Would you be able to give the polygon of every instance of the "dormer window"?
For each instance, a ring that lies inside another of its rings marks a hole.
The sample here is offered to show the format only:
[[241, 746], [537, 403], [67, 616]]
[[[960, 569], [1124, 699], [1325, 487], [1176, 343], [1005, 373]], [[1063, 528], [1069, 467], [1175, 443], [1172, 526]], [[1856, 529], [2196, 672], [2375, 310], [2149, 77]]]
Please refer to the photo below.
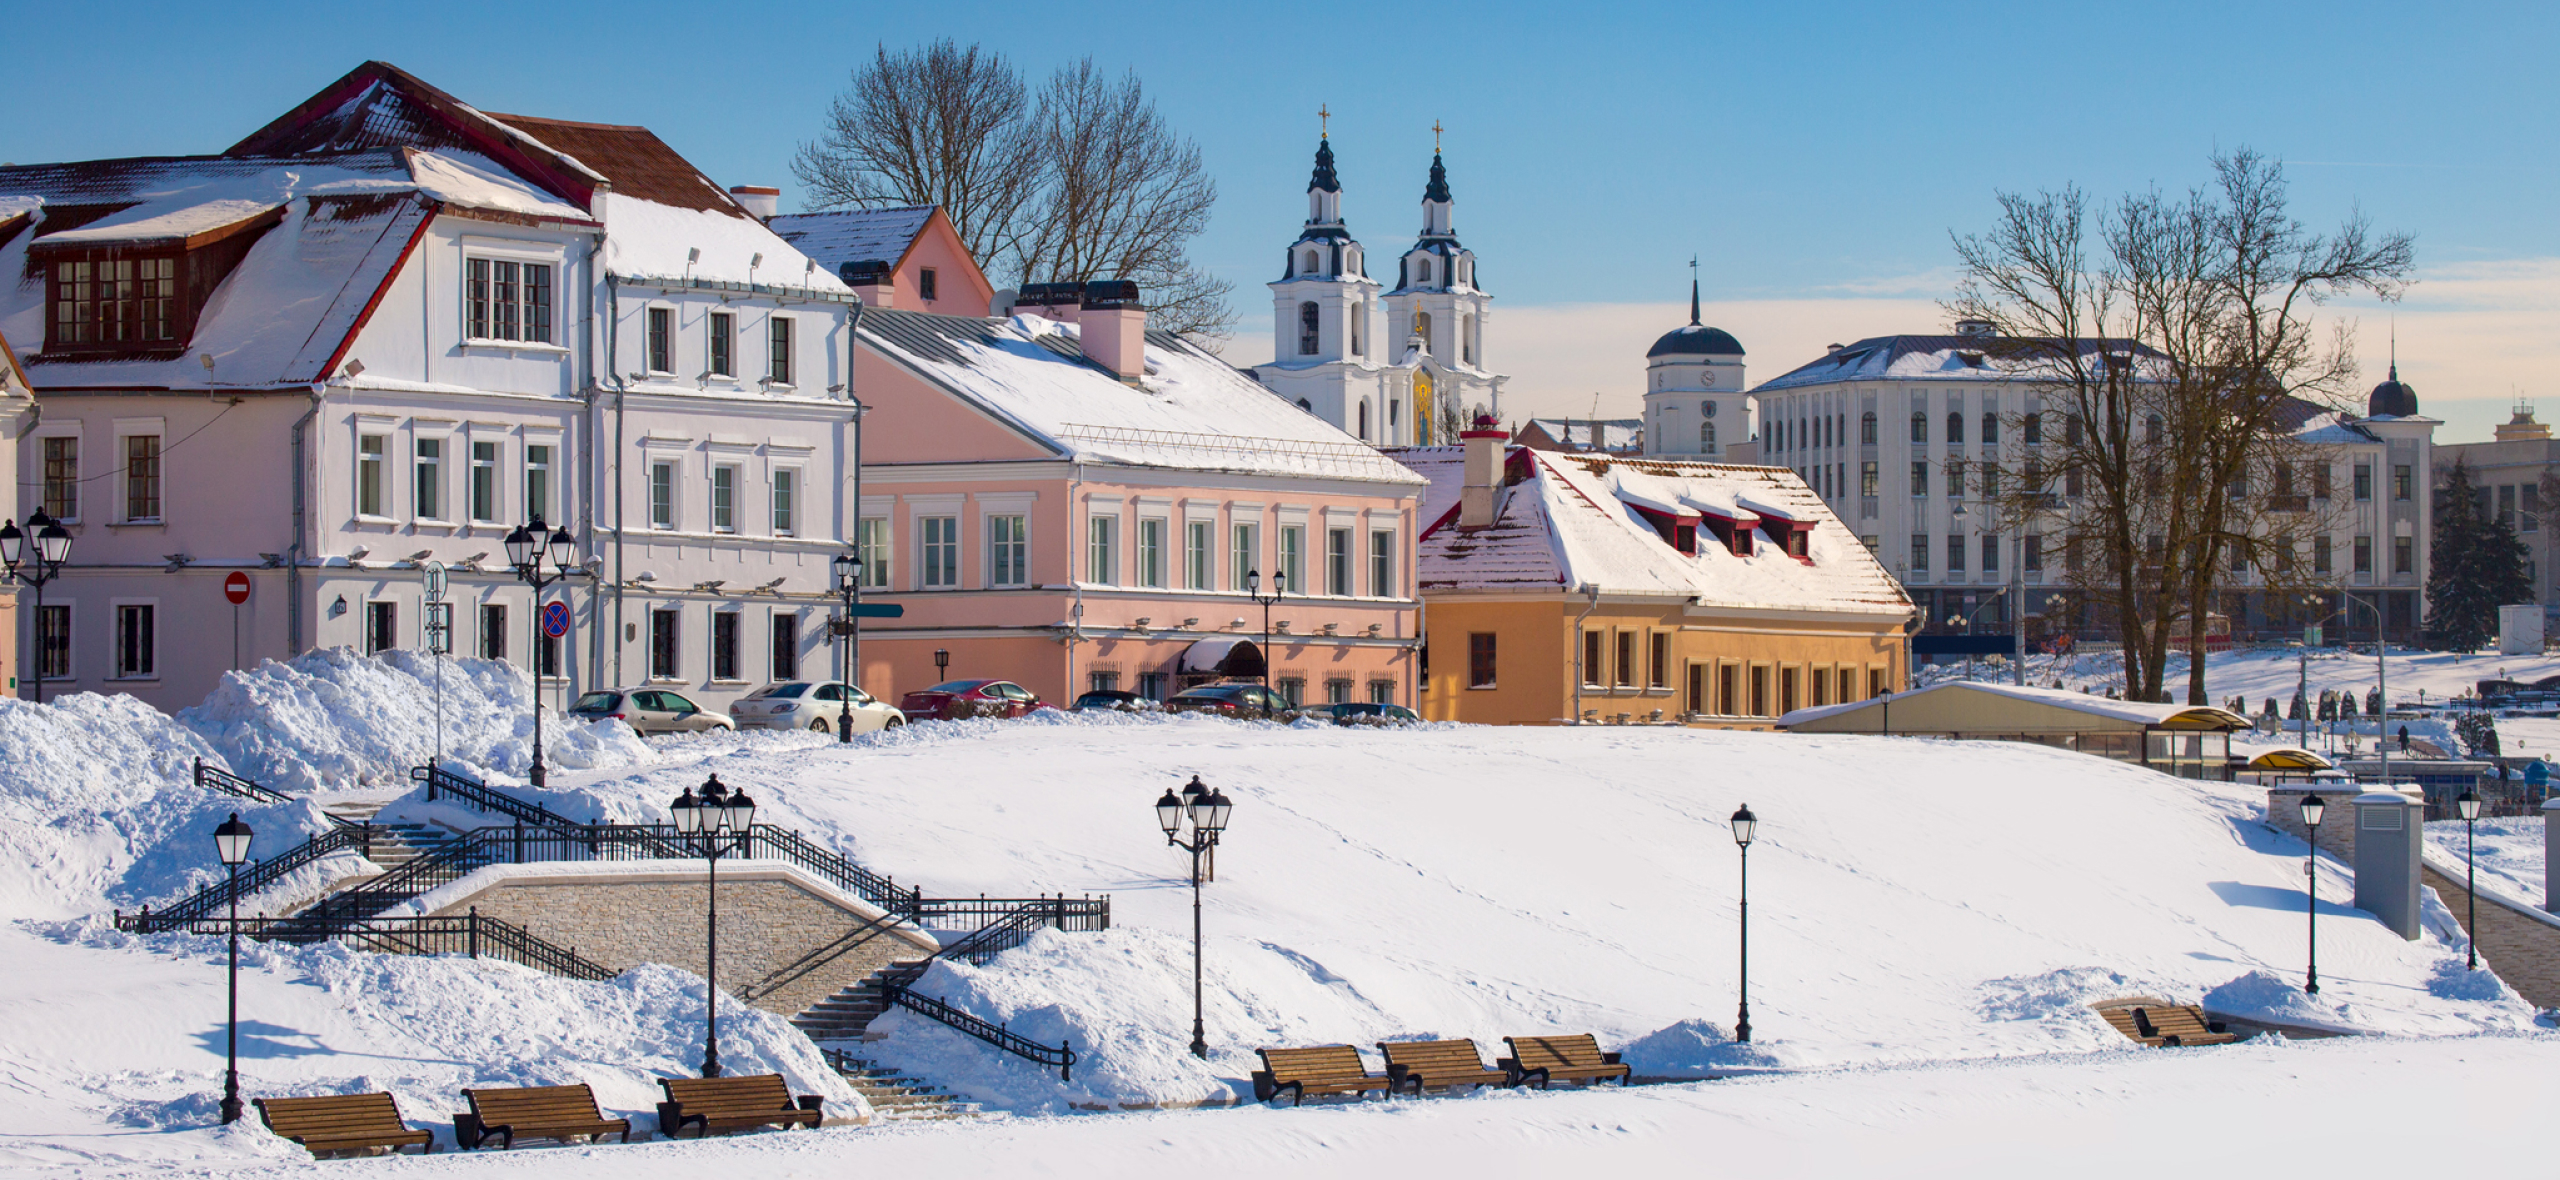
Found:
[[177, 260], [175, 254], [154, 257], [100, 258], [57, 262], [53, 269], [53, 322], [48, 347], [55, 350], [149, 348], [176, 344]]
[[474, 257], [466, 260], [465, 277], [467, 334], [470, 339], [551, 344], [552, 340], [553, 272], [549, 264]]
[[280, 220], [282, 207], [232, 200], [172, 210], [64, 206], [48, 213], [47, 224], [64, 227], [37, 237], [29, 247], [36, 270], [46, 280], [46, 351], [51, 353], [168, 354], [183, 348], [191, 337], [202, 303], [263, 232]]

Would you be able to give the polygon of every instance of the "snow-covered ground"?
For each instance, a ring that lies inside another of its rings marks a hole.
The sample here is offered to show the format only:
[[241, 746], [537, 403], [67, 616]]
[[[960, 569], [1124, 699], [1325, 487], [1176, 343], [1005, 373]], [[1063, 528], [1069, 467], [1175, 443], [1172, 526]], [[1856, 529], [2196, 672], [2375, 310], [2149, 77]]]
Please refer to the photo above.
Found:
[[[2536, 680], [2560, 674], [2560, 656], [2514, 656], [2436, 652], [2394, 647], [2385, 661], [2392, 704], [2426, 702], [2432, 703], [2468, 694], [2484, 679]], [[2207, 695], [2217, 703], [2231, 696], [2246, 696], [2253, 714], [2272, 696], [2282, 709], [2299, 687], [2307, 666], [2298, 650], [2255, 650], [2215, 653], [2207, 658]], [[2029, 683], [2103, 692], [2125, 686], [2122, 656], [2108, 653], [2058, 657], [2030, 656], [2027, 673]], [[2307, 662], [2310, 696], [2315, 702], [2322, 690], [2353, 690], [2361, 698], [2377, 684], [2377, 665], [2368, 645], [2359, 655], [2340, 648], [2312, 649]], [[2182, 701], [2190, 670], [2187, 656], [2172, 654], [2164, 682]], [[1923, 667], [1917, 679], [1924, 684], [1965, 677], [1964, 664], [1957, 662]], [[1975, 661], [1974, 679], [2008, 681], [2012, 673], [2006, 665]]]

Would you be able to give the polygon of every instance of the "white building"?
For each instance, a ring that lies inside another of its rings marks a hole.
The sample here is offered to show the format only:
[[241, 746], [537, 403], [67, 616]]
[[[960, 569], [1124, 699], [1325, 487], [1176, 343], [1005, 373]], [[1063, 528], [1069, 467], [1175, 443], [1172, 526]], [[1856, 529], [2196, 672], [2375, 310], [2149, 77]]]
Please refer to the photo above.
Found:
[[1643, 420], [1647, 455], [1751, 463], [1753, 407], [1745, 391], [1744, 348], [1729, 332], [1700, 323], [1699, 291], [1693, 278], [1691, 323], [1661, 336], [1648, 351]]
[[1274, 295], [1274, 361], [1253, 370], [1268, 388], [1352, 435], [1376, 445], [1422, 445], [1443, 440], [1479, 411], [1499, 415], [1503, 376], [1486, 365], [1484, 336], [1492, 296], [1476, 285], [1476, 256], [1459, 242], [1452, 225], [1453, 204], [1441, 155], [1435, 152], [1423, 201], [1424, 226], [1415, 244], [1398, 260], [1398, 286], [1386, 292], [1366, 272], [1364, 247], [1349, 234], [1341, 212], [1341, 189], [1329, 138], [1320, 141], [1308, 190], [1309, 217], [1287, 253], [1283, 277], [1269, 285]]

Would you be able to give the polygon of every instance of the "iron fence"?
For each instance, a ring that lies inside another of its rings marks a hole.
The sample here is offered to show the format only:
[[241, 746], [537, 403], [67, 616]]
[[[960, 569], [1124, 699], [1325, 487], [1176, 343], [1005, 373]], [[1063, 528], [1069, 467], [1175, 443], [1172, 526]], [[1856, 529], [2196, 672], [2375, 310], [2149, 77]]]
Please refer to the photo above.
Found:
[[[577, 954], [575, 949], [550, 943], [509, 922], [479, 915], [475, 909], [463, 915], [316, 919], [304, 916], [239, 918], [235, 927], [242, 936], [256, 940], [308, 944], [336, 939], [375, 952], [414, 955], [444, 955], [499, 959], [572, 979], [605, 980], [620, 974]], [[190, 934], [222, 936], [235, 930], [234, 920], [217, 917], [186, 922], [183, 928]]]
[[198, 786], [224, 791], [256, 802], [269, 804], [291, 802], [293, 797], [223, 769], [207, 764], [201, 756], [194, 759], [194, 781]]

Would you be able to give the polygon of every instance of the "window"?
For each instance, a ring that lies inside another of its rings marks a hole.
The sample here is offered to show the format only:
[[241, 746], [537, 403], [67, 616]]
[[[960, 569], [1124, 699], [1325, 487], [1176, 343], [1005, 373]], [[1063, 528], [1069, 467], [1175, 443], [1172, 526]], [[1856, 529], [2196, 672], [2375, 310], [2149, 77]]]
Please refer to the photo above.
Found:
[[676, 464], [669, 459], [651, 462], [649, 470], [649, 526], [654, 529], [673, 529], [675, 525], [674, 503], [675, 497]]
[[1320, 338], [1320, 312], [1317, 304], [1310, 301], [1299, 304], [1298, 350], [1301, 355], [1315, 355], [1319, 352]]
[[1396, 695], [1396, 682], [1388, 678], [1369, 681], [1369, 703], [1385, 705], [1394, 703]]
[[1116, 583], [1118, 574], [1116, 550], [1116, 517], [1097, 514], [1088, 519], [1088, 566], [1087, 581], [1106, 585]]
[[1910, 466], [1910, 494], [1915, 498], [1924, 498], [1928, 496], [1929, 479], [1928, 475], [1929, 463], [1925, 460], [1914, 460]]
[[1395, 553], [1396, 533], [1391, 530], [1372, 530], [1370, 544], [1369, 594], [1376, 597], [1395, 597], [1401, 592], [1395, 575]]
[[130, 435], [123, 438], [126, 465], [124, 483], [126, 492], [125, 519], [133, 522], [158, 521], [162, 515], [162, 488], [161, 437], [157, 435]]
[[929, 301], [938, 299], [938, 277], [935, 268], [920, 268], [918, 287], [920, 298]]
[[2373, 492], [2373, 473], [2371, 463], [2357, 463], [2353, 469], [2353, 498], [2358, 501], [2371, 501]]
[[1142, 698], [1153, 701], [1163, 701], [1168, 695], [1169, 677], [1167, 673], [1156, 671], [1140, 673], [1137, 679], [1136, 692]]
[[646, 310], [646, 367], [649, 372], [665, 374], [674, 372], [673, 347], [673, 309], [653, 307]]
[[921, 543], [919, 556], [922, 572], [922, 586], [927, 589], [956, 589], [960, 583], [959, 556], [959, 518], [951, 516], [928, 516], [920, 519]]
[[1670, 633], [1658, 631], [1649, 635], [1648, 686], [1655, 689], [1667, 689], [1670, 684]]
[[1284, 578], [1287, 586], [1298, 588], [1299, 593], [1305, 593], [1304, 554], [1304, 525], [1284, 525], [1280, 530], [1279, 574]]
[[1716, 425], [1712, 420], [1701, 422], [1699, 433], [1701, 452], [1707, 454], [1718, 454], [1718, 443]]
[[1980, 570], [1987, 573], [1994, 573], [2000, 570], [2000, 543], [2002, 538], [1992, 535], [1986, 535], [1981, 538]]
[[714, 376], [733, 377], [735, 373], [733, 354], [734, 340], [734, 317], [732, 313], [716, 312], [707, 315], [708, 329], [707, 340], [708, 372]]
[[2326, 574], [2333, 572], [2333, 540], [2330, 536], [2322, 535], [2313, 538], [2313, 567], [2315, 573]]
[[503, 604], [483, 603], [479, 611], [479, 658], [493, 660], [507, 659], [507, 609]]
[[[550, 343], [552, 338], [552, 267], [546, 264], [475, 258], [466, 262], [466, 293], [467, 335], [473, 339]], [[665, 310], [653, 308], [651, 324], [653, 332]], [[657, 357], [657, 341], [652, 337], [652, 358]]]
[[772, 511], [771, 527], [773, 535], [783, 537], [796, 536], [796, 496], [798, 471], [788, 468], [776, 468], [772, 475], [771, 507]]
[[39, 660], [41, 675], [49, 679], [69, 679], [72, 674], [70, 641], [71, 633], [71, 607], [67, 605], [47, 605], [41, 608], [38, 621]]
[[1768, 667], [1756, 666], [1750, 669], [1749, 689], [1750, 693], [1750, 716], [1767, 716], [1769, 703]]
[[798, 679], [800, 647], [799, 632], [799, 618], [796, 612], [774, 611], [771, 615], [771, 635], [769, 679], [776, 683]]
[[2499, 525], [2511, 531], [2515, 530], [2515, 487], [2511, 485], [2500, 485], [2497, 489], [2497, 509], [2496, 518]]
[[1946, 480], [1945, 495], [1952, 500], [1964, 496], [1966, 467], [1964, 459], [1950, 456], [1946, 461]]
[[1951, 412], [1947, 415], [1945, 443], [1950, 446], [1961, 446], [1964, 442], [1964, 418], [1960, 412]]
[[1349, 596], [1354, 593], [1353, 578], [1352, 530], [1347, 528], [1332, 528], [1326, 532], [1327, 556], [1327, 593], [1338, 596]]
[[115, 607], [115, 662], [113, 679], [148, 679], [156, 677], [156, 607], [149, 604], [120, 604]]
[[1605, 633], [1598, 630], [1584, 630], [1582, 637], [1582, 665], [1580, 670], [1583, 683], [1586, 687], [1603, 687], [1605, 683]]
[[396, 603], [376, 601], [366, 603], [365, 649], [368, 655], [397, 648]]
[[2022, 437], [2025, 445], [2034, 446], [2041, 445], [2041, 413], [2029, 412], [2024, 417], [2022, 425]]
[[1946, 571], [1950, 573], [1961, 573], [1966, 570], [1967, 548], [1964, 537], [1958, 534], [1950, 534], [1946, 539]]
[[861, 588], [869, 590], [885, 589], [890, 586], [890, 538], [889, 521], [882, 517], [867, 517], [858, 522], [856, 543], [861, 569], [860, 578]]
[[2392, 573], [2397, 574], [2414, 573], [2414, 545], [2413, 538], [2406, 536], [2395, 536], [2393, 540], [2392, 563]]
[[739, 632], [740, 612], [725, 610], [712, 613], [711, 678], [716, 681], [735, 681], [741, 679], [739, 672]]
[[441, 478], [442, 438], [421, 437], [414, 440], [414, 457], [413, 470], [414, 482], [413, 517], [424, 520], [441, 520]]
[[2313, 463], [2310, 469], [2313, 483], [2312, 496], [2320, 501], [2332, 498], [2332, 469], [2330, 464], [2324, 461]]
[[560, 676], [562, 671], [562, 638], [545, 634], [537, 637], [535, 676], [547, 678]]
[[1167, 542], [1167, 521], [1148, 517], [1139, 521], [1138, 549], [1137, 553], [1139, 585], [1160, 588], [1166, 586], [1165, 549]]
[[777, 315], [771, 317], [769, 332], [769, 368], [768, 379], [771, 384], [787, 386], [793, 384], [793, 320], [788, 317]]
[[473, 441], [471, 445], [471, 453], [469, 518], [474, 522], [494, 522], [497, 514], [497, 468], [498, 446], [496, 442]]
[[1358, 403], [1357, 424], [1357, 437], [1365, 441], [1370, 438], [1370, 403], [1364, 398]]
[[2539, 533], [2538, 485], [2529, 483], [2520, 486], [2519, 496], [2520, 506], [2520, 533]]
[[1190, 589], [1201, 590], [1214, 589], [1213, 567], [1214, 523], [1209, 521], [1188, 521], [1185, 530], [1185, 586]]
[[2030, 574], [2040, 573], [2043, 569], [2042, 546], [2042, 539], [2040, 535], [2028, 534], [2021, 539], [2021, 559], [2020, 563], [2022, 572]]
[[659, 608], [650, 611], [649, 676], [654, 680], [673, 680], [679, 678], [680, 652], [678, 645], [680, 616], [678, 610]]
[[2085, 494], [2084, 473], [2081, 467], [2074, 465], [2066, 470], [2064, 478], [2065, 492], [2066, 497], [2077, 498]]
[[1283, 677], [1275, 681], [1277, 694], [1285, 705], [1293, 707], [1304, 704], [1305, 688], [1305, 679], [1301, 676]]
[[1089, 672], [1088, 677], [1088, 691], [1102, 692], [1117, 691], [1120, 677], [1118, 672]]
[[1868, 446], [1876, 445], [1878, 440], [1878, 420], [1875, 412], [1867, 411], [1862, 414], [1860, 422], [1860, 444]]
[[1468, 687], [1472, 689], [1490, 689], [1496, 687], [1497, 667], [1497, 638], [1495, 633], [1478, 633], [1469, 634]]
[[1015, 587], [1027, 585], [1027, 517], [1023, 515], [997, 515], [986, 518], [988, 542], [988, 583], [995, 587]]
[[736, 529], [736, 504], [739, 469], [736, 465], [714, 465], [711, 471], [710, 490], [710, 518], [713, 531], [721, 533], [734, 533]]
[[2159, 445], [2165, 441], [2165, 421], [2162, 415], [2154, 413], [2147, 416], [2145, 423], [2145, 432], [2144, 443], [2152, 445]]
[[1259, 571], [1260, 563], [1257, 525], [1249, 523], [1238, 523], [1231, 526], [1231, 544], [1230, 589], [1248, 590], [1247, 575]]
[[528, 444], [525, 449], [526, 459], [525, 482], [525, 512], [527, 519], [554, 520], [551, 503], [551, 479], [555, 447], [548, 444]]
[[1326, 703], [1331, 704], [1349, 703], [1351, 699], [1354, 683], [1350, 678], [1332, 677], [1325, 681]]
[[2393, 499], [2397, 501], [2407, 501], [2412, 498], [2413, 488], [2412, 465], [2400, 464], [2393, 467], [2392, 482]]
[[1615, 633], [1615, 651], [1616, 663], [1614, 684], [1618, 687], [1631, 688], [1635, 686], [1638, 672], [1636, 648], [1637, 632], [1622, 630]]
[[1990, 462], [1985, 462], [1980, 464], [1977, 470], [1980, 495], [1986, 499], [1997, 499], [2000, 495], [1999, 466]]
[[361, 516], [387, 517], [385, 471], [387, 436], [375, 434], [360, 435], [358, 442], [358, 466], [356, 484], [356, 513]]
[[43, 479], [42, 496], [44, 513], [56, 520], [73, 520], [78, 518], [79, 463], [78, 459], [79, 441], [77, 437], [54, 436], [42, 440]]
[[1365, 357], [1364, 321], [1367, 315], [1367, 303], [1352, 304], [1350, 326], [1349, 352], [1356, 357]]
[[1878, 462], [1870, 460], [1860, 463], [1860, 493], [1862, 497], [1873, 498], [1878, 496], [1880, 476]]
[[1912, 534], [1910, 541], [1910, 568], [1915, 571], [1925, 573], [1930, 569], [1930, 559], [1931, 551], [1929, 534]]
[[181, 331], [176, 257], [93, 259], [57, 262], [52, 270], [54, 315], [47, 347], [56, 350], [168, 345], [178, 342]]

